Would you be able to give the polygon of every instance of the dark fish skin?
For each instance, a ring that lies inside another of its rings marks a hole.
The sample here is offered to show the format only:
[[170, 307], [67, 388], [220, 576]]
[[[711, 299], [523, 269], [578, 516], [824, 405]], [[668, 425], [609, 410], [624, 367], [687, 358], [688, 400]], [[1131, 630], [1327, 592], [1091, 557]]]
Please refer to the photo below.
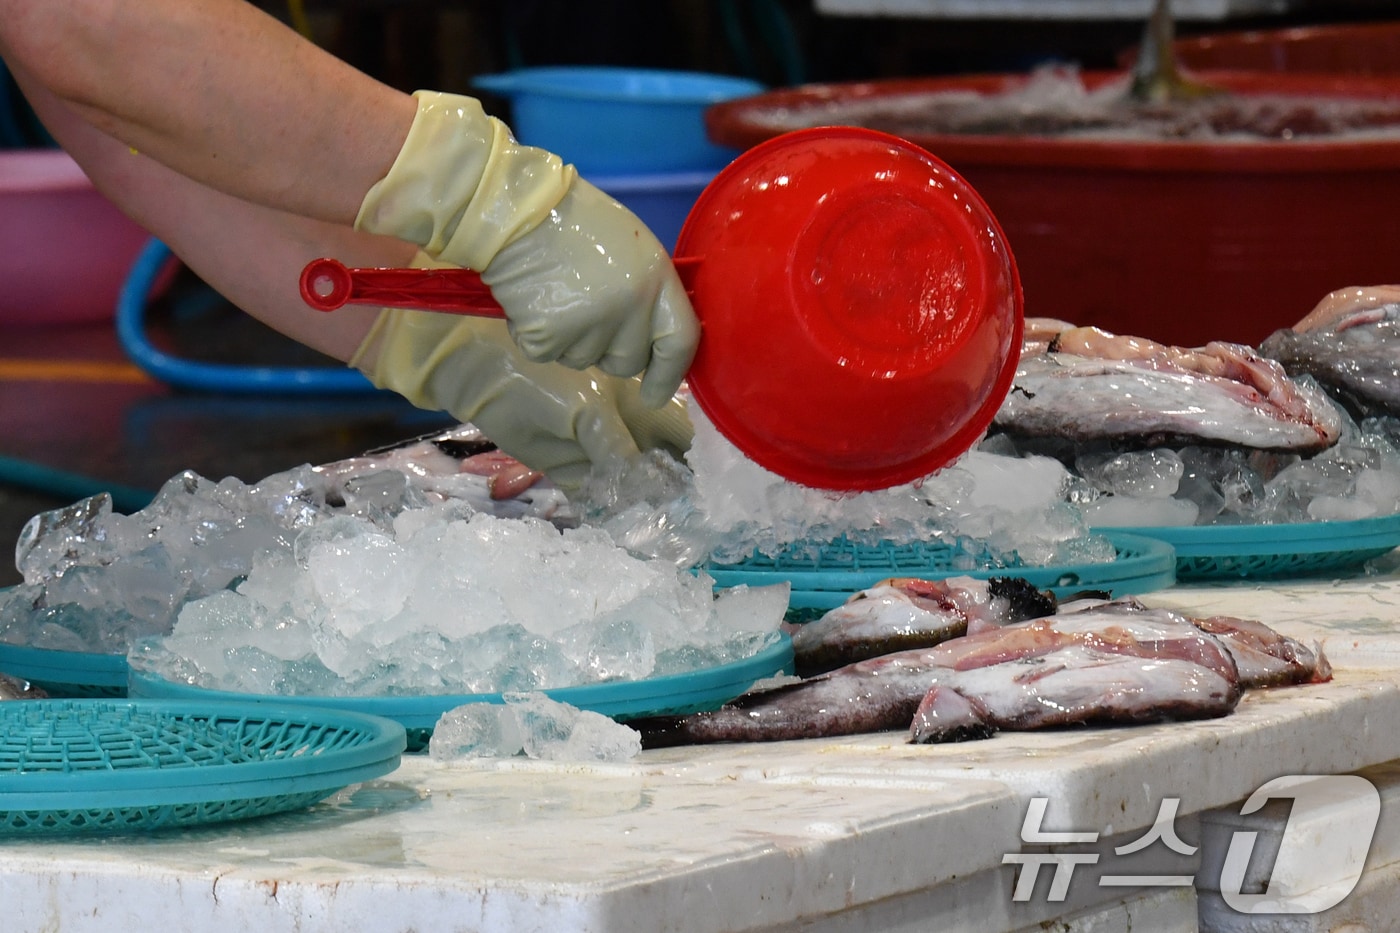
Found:
[[1020, 577], [999, 577], [983, 580], [962, 576], [936, 580], [891, 577], [857, 593], [818, 620], [797, 627], [792, 637], [797, 675], [807, 678], [865, 659], [895, 652], [932, 646], [967, 633], [970, 625], [975, 628], [1013, 623], [1054, 614], [1057, 605], [1053, 596]]
[[1309, 330], [1282, 329], [1272, 334], [1259, 346], [1265, 356], [1278, 361], [1291, 376], [1310, 375], [1354, 415], [1400, 415], [1400, 303], [1353, 311]]

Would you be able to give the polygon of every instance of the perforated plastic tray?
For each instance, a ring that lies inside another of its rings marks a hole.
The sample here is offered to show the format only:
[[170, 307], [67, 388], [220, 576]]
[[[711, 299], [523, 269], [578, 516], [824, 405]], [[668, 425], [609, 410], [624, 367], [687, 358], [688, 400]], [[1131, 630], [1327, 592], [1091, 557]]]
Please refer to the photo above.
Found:
[[397, 767], [406, 743], [404, 728], [391, 720], [363, 714], [299, 706], [203, 700], [53, 699], [0, 702], [0, 835], [137, 832], [250, 818], [306, 807], [342, 788], [389, 773]]
[[1365, 562], [1400, 546], [1400, 513], [1352, 521], [1228, 526], [1134, 527], [1126, 531], [1168, 542], [1174, 548], [1177, 560], [1176, 573], [1181, 580], [1216, 580], [1326, 574], [1359, 570]]
[[[559, 702], [604, 714], [620, 721], [644, 716], [686, 713], [716, 708], [747, 690], [757, 680], [792, 671], [793, 651], [790, 638], [782, 633], [774, 644], [745, 659], [696, 671], [637, 680], [548, 689], [542, 692]], [[425, 749], [438, 719], [450, 709], [472, 702], [504, 703], [501, 693], [448, 694], [405, 696], [268, 696], [218, 691], [170, 681], [145, 672], [132, 671], [128, 687], [130, 696], [176, 699], [220, 698], [300, 704], [366, 713], [391, 718], [405, 727], [410, 752]]]
[[1142, 593], [1171, 586], [1175, 581], [1175, 555], [1171, 546], [1161, 540], [1114, 531], [1104, 533], [1117, 551], [1113, 562], [1067, 565], [994, 567], [989, 565], [964, 569], [968, 554], [939, 543], [860, 545], [841, 539], [818, 547], [794, 546], [775, 557], [757, 555], [741, 563], [709, 566], [705, 569], [720, 586], [763, 585], [786, 581], [791, 584], [790, 610], [823, 610], [835, 607], [854, 593], [890, 577], [922, 577], [930, 580], [962, 575], [983, 579], [995, 576], [1020, 576], [1060, 597], [1088, 589], [1109, 591], [1114, 596]]

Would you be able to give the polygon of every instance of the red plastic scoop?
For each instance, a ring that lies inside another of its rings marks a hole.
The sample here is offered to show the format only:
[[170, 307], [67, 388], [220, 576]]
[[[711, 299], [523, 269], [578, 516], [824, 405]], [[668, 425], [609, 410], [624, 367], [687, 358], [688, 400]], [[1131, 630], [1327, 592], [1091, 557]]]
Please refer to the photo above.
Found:
[[[304, 268], [300, 278], [300, 288], [303, 299], [311, 307], [328, 313], [349, 304], [367, 304], [418, 309], [475, 316], [505, 318], [505, 312], [477, 271], [459, 268], [417, 269], [413, 268], [351, 268], [330, 257], [310, 261]], [[677, 260], [675, 264], [683, 280], [696, 263]]]
[[[953, 170], [928, 152], [898, 137], [866, 129], [828, 126], [785, 134], [742, 153], [707, 186], [690, 212], [678, 240], [675, 261], [703, 327], [699, 351], [687, 378], [693, 397], [719, 430], [747, 457], [785, 478], [817, 488], [851, 491], [886, 488], [926, 476], [966, 453], [986, 429], [1010, 387], [1021, 343], [1022, 297], [1015, 265], [1001, 230], [985, 203]], [[352, 269], [323, 258], [305, 266], [301, 291], [310, 306], [329, 311], [351, 302], [503, 317], [477, 273], [466, 270]]]
[[784, 477], [817, 488], [852, 491], [884, 488], [919, 479], [954, 461], [980, 439], [1009, 390], [1018, 359], [1023, 324], [1021, 287], [1011, 252], [993, 215], [975, 191], [945, 163], [904, 139], [860, 128], [826, 127], [784, 134], [746, 151], [707, 185], [691, 211], [677, 241], [677, 257], [703, 257], [690, 283], [704, 332], [688, 381], [696, 401], [724, 435], [751, 459]]

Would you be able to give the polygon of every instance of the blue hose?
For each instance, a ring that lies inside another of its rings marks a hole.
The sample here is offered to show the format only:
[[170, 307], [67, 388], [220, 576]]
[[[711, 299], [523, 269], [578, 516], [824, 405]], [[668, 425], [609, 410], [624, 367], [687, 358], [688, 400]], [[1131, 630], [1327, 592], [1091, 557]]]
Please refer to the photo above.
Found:
[[175, 387], [203, 391], [242, 394], [333, 394], [380, 392], [357, 370], [332, 366], [303, 368], [221, 364], [191, 361], [172, 356], [153, 346], [146, 338], [143, 325], [147, 297], [172, 255], [168, 247], [157, 238], [152, 238], [142, 248], [121, 288], [116, 305], [115, 324], [119, 343], [133, 362], [152, 377]]

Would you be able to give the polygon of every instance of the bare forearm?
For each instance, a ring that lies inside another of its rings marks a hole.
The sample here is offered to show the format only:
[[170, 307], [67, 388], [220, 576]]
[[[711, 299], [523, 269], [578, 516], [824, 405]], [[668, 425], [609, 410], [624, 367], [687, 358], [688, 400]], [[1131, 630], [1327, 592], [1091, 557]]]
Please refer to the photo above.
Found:
[[377, 308], [348, 307], [329, 315], [308, 308], [299, 296], [298, 277], [307, 260], [331, 255], [350, 265], [407, 265], [415, 248], [401, 241], [358, 233], [349, 227], [306, 218], [250, 203], [201, 185], [144, 156], [131, 153], [125, 144], [87, 123], [61, 101], [38, 85], [22, 67], [15, 67], [14, 72], [36, 112], [59, 141], [110, 199], [174, 250], [203, 279], [240, 308], [296, 340], [344, 361], [351, 356], [377, 313]]
[[0, 0], [0, 57], [20, 67], [84, 119], [130, 147], [203, 184], [248, 201], [338, 223], [351, 223], [368, 188], [386, 173], [402, 143], [415, 112], [413, 99], [362, 74], [243, 0]]

